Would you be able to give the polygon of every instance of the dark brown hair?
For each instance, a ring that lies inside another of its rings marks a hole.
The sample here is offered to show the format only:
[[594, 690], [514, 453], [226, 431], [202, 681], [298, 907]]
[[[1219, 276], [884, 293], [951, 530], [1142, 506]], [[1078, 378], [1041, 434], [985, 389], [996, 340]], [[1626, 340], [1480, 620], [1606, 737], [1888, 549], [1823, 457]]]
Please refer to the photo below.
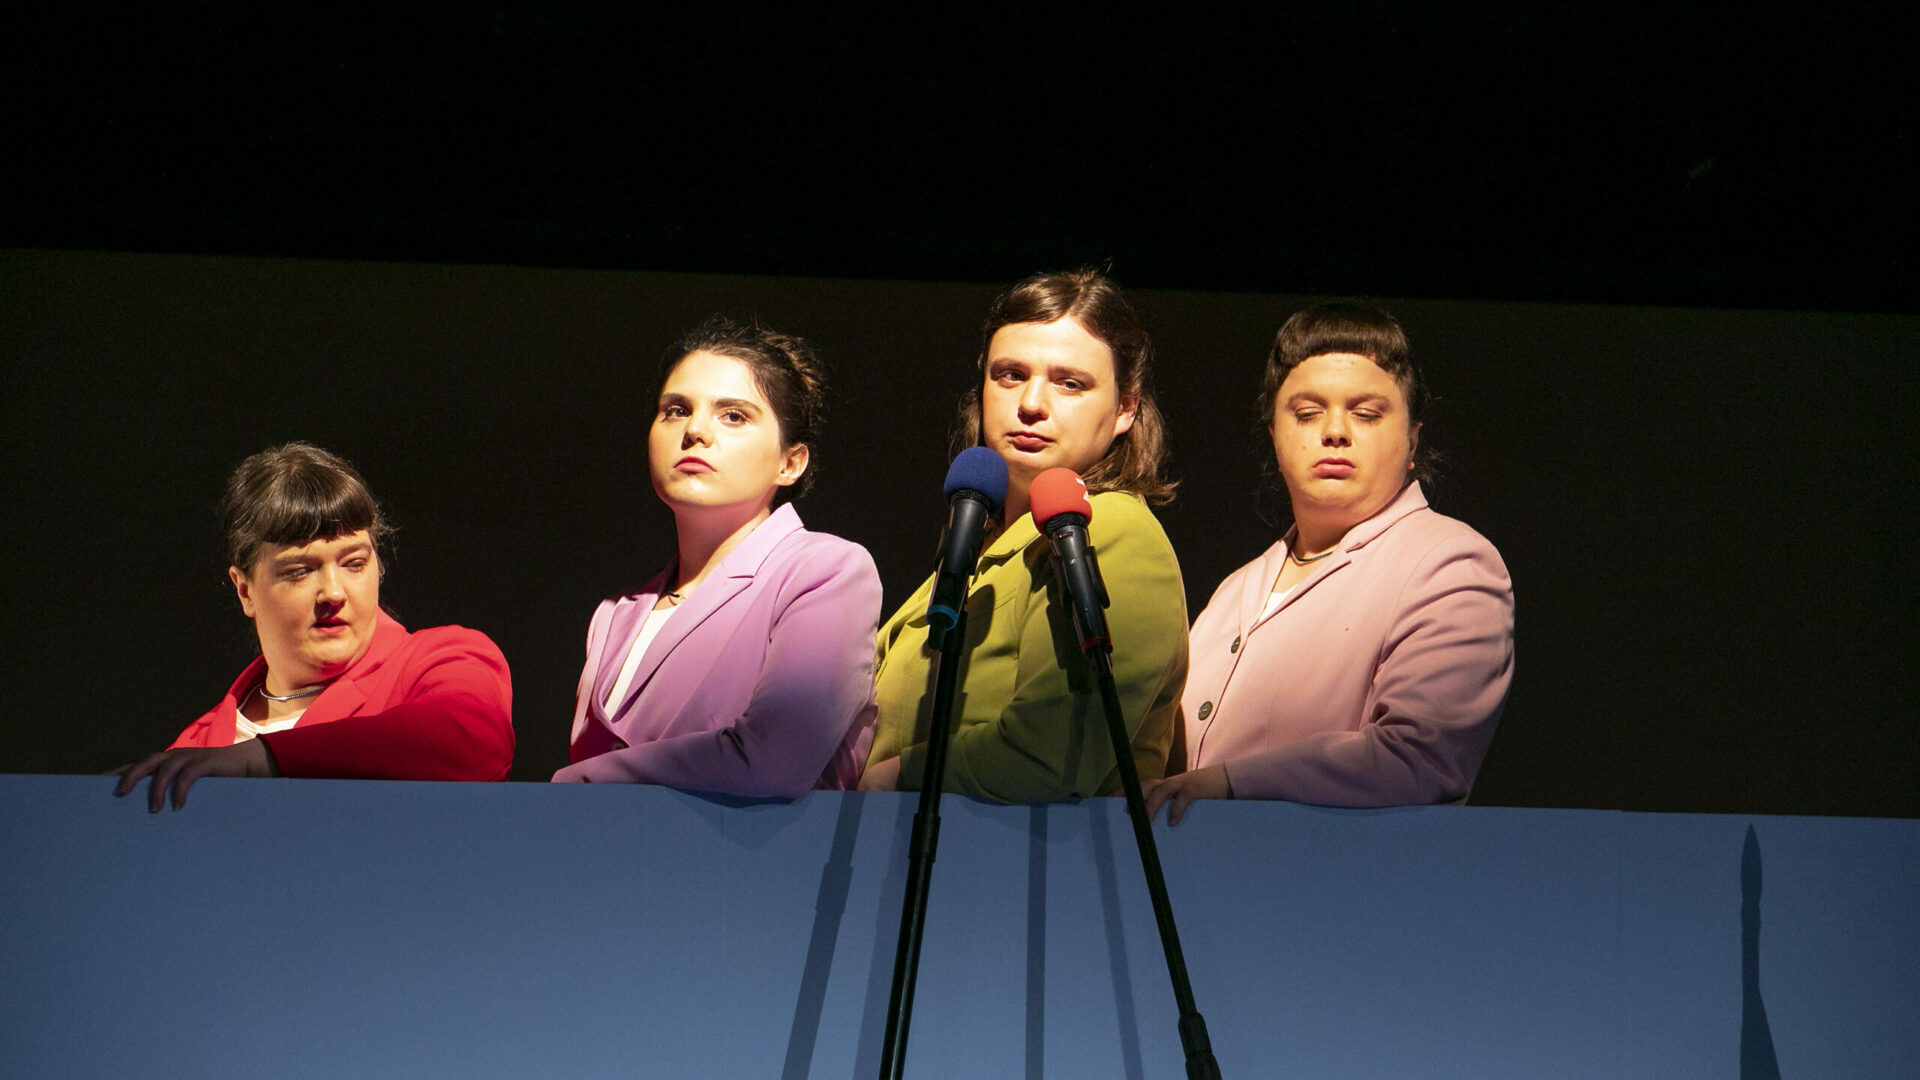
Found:
[[716, 314], [679, 338], [663, 358], [659, 375], [662, 386], [681, 361], [694, 352], [706, 351], [745, 362], [757, 387], [768, 402], [776, 419], [783, 451], [799, 444], [809, 447], [809, 465], [794, 484], [776, 489], [772, 505], [777, 507], [808, 492], [819, 467], [816, 442], [824, 425], [826, 406], [825, 370], [812, 345], [800, 337], [775, 332], [756, 323], [743, 323]]
[[303, 442], [295, 442], [258, 452], [245, 459], [228, 478], [217, 514], [229, 564], [248, 574], [263, 545], [298, 545], [366, 530], [378, 548], [391, 529], [360, 475], [349, 463], [323, 449]]
[[[1430, 403], [1424, 383], [1415, 364], [1410, 341], [1400, 323], [1381, 306], [1367, 301], [1326, 301], [1296, 311], [1277, 332], [1266, 363], [1258, 405], [1261, 427], [1269, 431], [1273, 424], [1278, 391], [1293, 368], [1309, 358], [1332, 353], [1348, 353], [1369, 358], [1397, 382], [1407, 400], [1409, 426], [1420, 424]], [[1416, 450], [1412, 479], [1431, 481], [1435, 457], [1423, 439]]]
[[975, 383], [963, 401], [954, 436], [956, 452], [982, 441], [981, 396], [991, 339], [1001, 327], [1027, 323], [1047, 324], [1069, 316], [1110, 349], [1119, 393], [1138, 400], [1131, 430], [1116, 437], [1103, 458], [1081, 476], [1090, 492], [1127, 491], [1157, 505], [1172, 501], [1178, 482], [1165, 477], [1166, 442], [1165, 425], [1154, 398], [1151, 378], [1152, 344], [1136, 313], [1116, 284], [1097, 269], [1081, 268], [1076, 270], [1032, 275], [1002, 292], [994, 301], [983, 323]]

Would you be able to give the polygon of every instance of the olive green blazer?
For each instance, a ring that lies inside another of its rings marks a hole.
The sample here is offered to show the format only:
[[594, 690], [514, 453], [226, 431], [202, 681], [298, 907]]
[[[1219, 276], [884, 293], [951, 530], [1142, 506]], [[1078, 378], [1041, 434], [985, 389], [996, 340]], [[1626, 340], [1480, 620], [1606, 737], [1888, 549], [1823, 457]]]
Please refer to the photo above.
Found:
[[[1028, 515], [988, 539], [966, 603], [966, 663], [955, 707], [945, 782], [947, 791], [1018, 804], [1115, 793], [1120, 784], [1097, 687], [1062, 603], [1048, 543]], [[1128, 493], [1093, 495], [1088, 535], [1111, 601], [1107, 616], [1114, 647], [1113, 668], [1136, 765], [1143, 780], [1163, 776], [1188, 663], [1184, 592], [1175, 555], [1163, 529], [1142, 500]], [[877, 726], [869, 764], [901, 757], [901, 789], [916, 790], [923, 784], [935, 655], [927, 648], [927, 609], [933, 583], [931, 576], [878, 631]]]

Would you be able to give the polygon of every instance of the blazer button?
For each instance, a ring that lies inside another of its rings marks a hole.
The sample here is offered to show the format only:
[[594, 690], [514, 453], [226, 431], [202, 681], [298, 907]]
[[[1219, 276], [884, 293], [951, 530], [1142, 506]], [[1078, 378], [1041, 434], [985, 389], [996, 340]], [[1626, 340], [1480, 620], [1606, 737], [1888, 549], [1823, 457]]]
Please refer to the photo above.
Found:
[[1240, 636], [1236, 636], [1230, 647], [1230, 653], [1237, 653], [1242, 643], [1242, 639]]
[[1203, 703], [1198, 712], [1198, 718], [1201, 722], [1207, 720], [1213, 710], [1213, 703], [1209, 701]]

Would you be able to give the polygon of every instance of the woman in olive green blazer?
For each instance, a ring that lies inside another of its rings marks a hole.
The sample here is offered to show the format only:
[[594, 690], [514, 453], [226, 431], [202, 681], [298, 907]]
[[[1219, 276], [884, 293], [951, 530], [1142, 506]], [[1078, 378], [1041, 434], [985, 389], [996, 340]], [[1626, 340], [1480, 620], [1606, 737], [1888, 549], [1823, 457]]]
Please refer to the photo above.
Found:
[[[1000, 454], [1009, 467], [1009, 487], [1002, 515], [988, 533], [967, 601], [966, 662], [953, 718], [945, 784], [947, 790], [1010, 803], [1114, 793], [1119, 779], [1097, 689], [1058, 596], [1050, 546], [1028, 515], [1028, 487], [1048, 468], [1067, 467], [1081, 474], [1093, 496], [1088, 533], [1112, 602], [1107, 616], [1114, 647], [1114, 671], [1135, 761], [1143, 780], [1162, 777], [1188, 665], [1184, 592], [1172, 547], [1146, 504], [1168, 502], [1175, 486], [1163, 476], [1164, 431], [1150, 387], [1151, 343], [1118, 287], [1094, 270], [1029, 277], [998, 297], [985, 324], [980, 383], [963, 406], [961, 431]], [[877, 726], [862, 789], [917, 790], [924, 777], [933, 656], [925, 644], [930, 579], [880, 628], [876, 678]]]

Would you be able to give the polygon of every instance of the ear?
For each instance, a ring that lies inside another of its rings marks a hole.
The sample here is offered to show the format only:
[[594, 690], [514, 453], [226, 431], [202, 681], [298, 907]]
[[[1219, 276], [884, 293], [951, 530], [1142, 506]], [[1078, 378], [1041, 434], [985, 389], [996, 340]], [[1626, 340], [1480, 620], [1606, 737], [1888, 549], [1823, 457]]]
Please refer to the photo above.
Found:
[[1415, 466], [1420, 430], [1423, 423], [1416, 422], [1410, 426], [1409, 439], [1410, 443], [1407, 467], [1410, 472]]
[[1122, 393], [1119, 398], [1119, 411], [1115, 421], [1114, 438], [1127, 433], [1133, 425], [1139, 407], [1139, 395]]
[[776, 478], [776, 484], [780, 486], [789, 486], [797, 482], [804, 474], [810, 462], [810, 449], [806, 444], [800, 443], [788, 448], [785, 452], [781, 468]]
[[244, 614], [249, 618], [254, 618], [255, 614], [251, 590], [251, 583], [247, 575], [237, 567], [229, 566], [229, 577], [241, 606]]

